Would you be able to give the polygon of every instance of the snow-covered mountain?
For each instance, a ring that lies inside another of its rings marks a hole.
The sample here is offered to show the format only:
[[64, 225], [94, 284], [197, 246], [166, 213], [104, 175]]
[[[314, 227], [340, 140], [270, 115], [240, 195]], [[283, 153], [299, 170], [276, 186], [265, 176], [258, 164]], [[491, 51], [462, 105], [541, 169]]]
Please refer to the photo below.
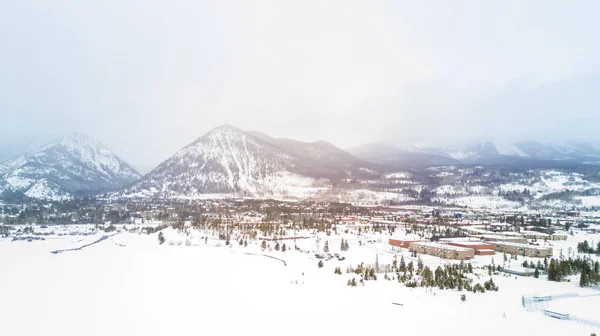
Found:
[[466, 164], [529, 164], [533, 166], [537, 164], [543, 164], [547, 165], [553, 162], [557, 164], [597, 164], [600, 160], [600, 150], [596, 147], [592, 145], [583, 143], [565, 143], [563, 144], [531, 141], [527, 142], [492, 142], [489, 141], [470, 144], [440, 147], [419, 145], [420, 146], [407, 146], [402, 149], [416, 153], [426, 153], [454, 159]]
[[72, 135], [56, 140], [20, 156], [4, 162], [0, 178], [4, 183], [15, 191], [20, 192], [29, 197], [47, 199], [62, 199], [78, 193], [100, 191], [119, 188], [132, 183], [141, 177], [133, 168], [119, 158], [110, 150], [97, 141], [81, 135]]
[[165, 197], [182, 197], [191, 198], [219, 194], [225, 195], [298, 197], [316, 190], [319, 181], [315, 174], [320, 167], [313, 167], [312, 162], [305, 162], [255, 136], [231, 126], [225, 125], [214, 129], [179, 151], [148, 174], [139, 182], [120, 193], [126, 196]]
[[432, 166], [451, 165], [460, 164], [460, 161], [442, 152], [438, 153], [435, 151], [424, 151], [413, 148], [401, 148], [396, 145], [378, 142], [380, 143], [371, 143], [355, 147], [348, 150], [350, 153], [363, 160], [376, 163], [384, 166], [396, 168], [419, 168]]
[[335, 179], [336, 178], [358, 178], [371, 179], [380, 177], [381, 173], [386, 168], [375, 163], [362, 160], [326, 141], [306, 142], [285, 138], [274, 138], [258, 132], [247, 132], [250, 134], [280, 149], [305, 162], [312, 162], [314, 167], [320, 167], [321, 171], [320, 175]]

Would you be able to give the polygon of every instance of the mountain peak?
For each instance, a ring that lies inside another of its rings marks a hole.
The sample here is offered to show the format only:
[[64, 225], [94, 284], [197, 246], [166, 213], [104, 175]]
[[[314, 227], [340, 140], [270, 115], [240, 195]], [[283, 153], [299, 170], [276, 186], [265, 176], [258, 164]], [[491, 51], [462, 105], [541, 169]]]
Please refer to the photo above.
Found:
[[30, 197], [39, 198], [48, 198], [65, 197], [70, 194], [87, 191], [97, 191], [121, 187], [131, 183], [140, 178], [140, 174], [119, 158], [109, 149], [96, 140], [81, 134], [70, 134], [40, 146], [20, 156], [5, 162], [5, 167], [0, 170], [0, 179], [4, 179], [12, 188]]
[[242, 130], [234, 126], [227, 124], [223, 124], [212, 129], [207, 132], [206, 135], [209, 135], [215, 133], [226, 132], [243, 133], [247, 133]]

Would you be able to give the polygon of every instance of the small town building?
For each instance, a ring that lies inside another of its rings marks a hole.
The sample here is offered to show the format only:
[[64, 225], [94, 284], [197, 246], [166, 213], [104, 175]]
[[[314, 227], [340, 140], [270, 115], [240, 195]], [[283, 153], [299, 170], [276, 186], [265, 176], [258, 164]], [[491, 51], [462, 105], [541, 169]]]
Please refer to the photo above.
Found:
[[516, 243], [519, 244], [527, 244], [528, 242], [527, 238], [523, 237], [512, 237], [496, 235], [483, 235], [479, 236], [475, 236], [480, 238], [485, 241], [492, 242], [492, 241]]
[[475, 252], [473, 249], [431, 242], [415, 242], [410, 245], [410, 250], [419, 253], [439, 257], [446, 259], [459, 260], [466, 260], [474, 258]]
[[503, 252], [512, 255], [516, 254], [519, 255], [531, 257], [538, 257], [542, 258], [547, 257], [551, 257], [553, 253], [553, 248], [550, 246], [539, 246], [524, 244], [514, 243], [510, 242], [494, 241], [489, 242], [494, 245], [497, 252]]
[[554, 240], [566, 240], [568, 237], [568, 233], [563, 231], [556, 231], [551, 235], [551, 239]]
[[475, 255], [495, 255], [495, 245], [488, 243], [479, 241], [448, 241], [447, 244], [450, 245], [460, 247], [473, 249], [475, 251]]
[[410, 248], [411, 244], [417, 242], [421, 241], [420, 240], [414, 239], [398, 239], [390, 238], [389, 240], [389, 244], [393, 246], [405, 248]]

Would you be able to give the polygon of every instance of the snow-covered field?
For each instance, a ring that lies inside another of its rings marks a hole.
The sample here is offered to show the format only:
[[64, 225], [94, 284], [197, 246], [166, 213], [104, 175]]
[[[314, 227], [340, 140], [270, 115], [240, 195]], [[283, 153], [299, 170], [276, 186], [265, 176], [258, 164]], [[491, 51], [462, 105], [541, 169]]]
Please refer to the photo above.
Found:
[[[319, 268], [313, 254], [297, 251], [261, 251], [258, 241], [251, 241], [246, 248], [234, 242], [230, 247], [211, 237], [206, 241], [202, 239], [206, 235], [198, 230], [186, 238], [172, 229], [165, 229], [166, 243], [159, 246], [157, 236], [126, 232], [98, 233], [86, 236], [47, 236], [41, 241], [14, 241], [10, 238], [0, 238], [0, 286], [3, 290], [0, 302], [0, 335], [311, 335], [316, 334], [355, 335], [400, 333], [411, 335], [479, 335], [483, 332], [492, 335], [588, 335], [599, 330], [572, 322], [553, 319], [539, 313], [527, 312], [521, 305], [521, 294], [533, 293], [590, 292], [579, 289], [575, 283], [555, 283], [540, 279], [499, 275], [493, 277], [500, 290], [483, 294], [434, 289], [408, 288], [397, 282], [380, 279], [355, 288], [345, 286], [350, 274], [334, 275], [334, 267], [373, 261], [378, 253], [380, 263], [390, 262], [393, 257], [385, 235], [321, 235], [318, 243], [315, 239], [298, 240], [298, 246], [305, 250], [322, 249], [324, 240], [328, 240], [331, 251], [344, 255], [348, 259], [325, 261], [324, 268]], [[432, 267], [449, 262], [435, 257], [423, 256], [423, 261]], [[477, 268], [491, 262], [491, 257], [476, 257], [472, 265]], [[349, 241], [350, 252], [338, 252], [343, 237]], [[565, 248], [576, 244], [576, 240], [558, 243]], [[502, 254], [494, 257], [497, 264], [502, 261]], [[481, 273], [482, 282], [488, 279], [487, 273]], [[460, 294], [466, 294], [467, 300], [461, 303]], [[283, 260], [265, 258], [262, 253]], [[408, 253], [404, 249], [403, 255], [409, 262]], [[585, 239], [600, 238], [596, 235]]]

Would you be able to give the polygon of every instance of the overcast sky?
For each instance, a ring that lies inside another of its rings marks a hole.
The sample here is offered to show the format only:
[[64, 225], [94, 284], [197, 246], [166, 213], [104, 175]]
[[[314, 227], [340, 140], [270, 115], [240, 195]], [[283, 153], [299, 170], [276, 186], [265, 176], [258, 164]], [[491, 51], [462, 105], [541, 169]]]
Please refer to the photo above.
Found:
[[0, 12], [0, 152], [41, 137], [80, 132], [96, 138], [137, 167], [152, 167], [215, 126], [227, 123], [243, 129], [258, 130], [277, 137], [288, 137], [309, 141], [325, 139], [343, 148], [379, 140], [404, 144], [413, 142], [442, 143], [482, 139], [501, 140], [541, 139], [550, 141], [581, 140], [600, 141], [600, 46], [598, 42], [600, 1], [327, 1], [323, 0], [281, 1], [159, 1], [149, 0], [61, 1], [4, 0]]

